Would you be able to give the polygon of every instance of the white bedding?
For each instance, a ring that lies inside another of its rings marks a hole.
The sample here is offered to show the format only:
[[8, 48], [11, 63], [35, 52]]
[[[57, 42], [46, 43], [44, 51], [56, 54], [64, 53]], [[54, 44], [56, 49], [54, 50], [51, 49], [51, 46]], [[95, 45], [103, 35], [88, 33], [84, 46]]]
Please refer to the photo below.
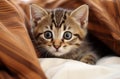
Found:
[[77, 61], [64, 59], [56, 58], [42, 58], [40, 59], [40, 63], [42, 67], [43, 70], [48, 78], [49, 79], [120, 79], [120, 57], [105, 57], [98, 61], [96, 65], [90, 65]]

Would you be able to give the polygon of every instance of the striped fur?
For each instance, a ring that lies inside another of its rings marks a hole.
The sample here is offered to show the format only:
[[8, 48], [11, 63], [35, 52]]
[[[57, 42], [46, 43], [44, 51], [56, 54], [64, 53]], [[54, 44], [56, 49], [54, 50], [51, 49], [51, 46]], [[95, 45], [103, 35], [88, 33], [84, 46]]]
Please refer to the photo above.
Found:
[[53, 23], [55, 24], [55, 27], [61, 27], [62, 23], [64, 23], [66, 19], [66, 10], [64, 10], [60, 8], [58, 9], [54, 9], [56, 10], [52, 11], [52, 18], [51, 18]]
[[[31, 12], [32, 20], [35, 21], [36, 21], [37, 25], [35, 26], [33, 26], [33, 35], [37, 44], [38, 49], [41, 53], [41, 57], [58, 57], [62, 58], [73, 59], [81, 61], [92, 64], [94, 64], [97, 58], [96, 54], [93, 52], [89, 44], [87, 43], [86, 38], [87, 31], [88, 17], [88, 7], [87, 5], [83, 5], [74, 10], [73, 11], [60, 8], [58, 8], [50, 10], [46, 10], [41, 8], [36, 5], [31, 5]], [[49, 37], [50, 35], [50, 39], [45, 37]], [[39, 21], [38, 19], [39, 17]], [[47, 36], [46, 34], [47, 32]]]

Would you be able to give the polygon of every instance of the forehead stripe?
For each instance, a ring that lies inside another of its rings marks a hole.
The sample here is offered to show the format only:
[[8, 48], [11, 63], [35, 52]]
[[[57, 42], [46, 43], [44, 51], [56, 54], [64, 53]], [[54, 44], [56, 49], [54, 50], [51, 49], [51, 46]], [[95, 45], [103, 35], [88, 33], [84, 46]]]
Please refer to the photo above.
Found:
[[64, 29], [65, 31], [67, 27], [65, 26], [67, 25], [64, 25]]
[[[54, 11], [50, 12], [52, 13], [51, 16], [52, 22], [55, 26], [56, 28], [57, 24], [55, 22], [55, 12]], [[51, 23], [51, 25], [52, 25], [52, 24]]]
[[65, 23], [66, 17], [66, 12], [65, 10], [62, 18], [61, 17], [62, 22], [60, 24], [60, 28], [62, 24]]
[[52, 23], [54, 23], [55, 27], [57, 27], [58, 28], [59, 26], [59, 29], [64, 22], [65, 22], [66, 16], [67, 11], [66, 11], [62, 9], [56, 9], [51, 12], [52, 14], [51, 15]]
[[53, 29], [53, 27], [51, 23], [50, 28], [52, 31]]
[[66, 14], [67, 12], [65, 10], [64, 14], [63, 19], [66, 20]]

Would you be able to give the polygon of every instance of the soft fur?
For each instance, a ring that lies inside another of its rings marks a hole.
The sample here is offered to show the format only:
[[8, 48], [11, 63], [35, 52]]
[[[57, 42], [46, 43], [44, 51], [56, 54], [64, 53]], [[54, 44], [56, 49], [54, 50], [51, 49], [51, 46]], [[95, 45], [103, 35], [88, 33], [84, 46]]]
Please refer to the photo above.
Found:
[[35, 39], [35, 41], [39, 50], [41, 54], [41, 57], [58, 57], [63, 58], [72, 59], [80, 61], [91, 64], [95, 64], [98, 57], [93, 50], [86, 39], [87, 32], [88, 16], [89, 12], [89, 8], [87, 5], [83, 5], [72, 11], [73, 10], [69, 10], [58, 8], [50, 10], [46, 10], [34, 4], [32, 4], [31, 7], [31, 23], [33, 27], [32, 32]]

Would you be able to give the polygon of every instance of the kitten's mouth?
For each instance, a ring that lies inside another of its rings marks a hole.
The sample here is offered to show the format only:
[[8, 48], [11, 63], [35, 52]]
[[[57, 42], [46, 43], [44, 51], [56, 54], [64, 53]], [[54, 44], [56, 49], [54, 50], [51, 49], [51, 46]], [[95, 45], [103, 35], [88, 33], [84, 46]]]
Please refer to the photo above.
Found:
[[56, 52], [59, 52], [59, 49], [56, 49]]
[[63, 53], [58, 49], [57, 50], [56, 48], [55, 53]]

